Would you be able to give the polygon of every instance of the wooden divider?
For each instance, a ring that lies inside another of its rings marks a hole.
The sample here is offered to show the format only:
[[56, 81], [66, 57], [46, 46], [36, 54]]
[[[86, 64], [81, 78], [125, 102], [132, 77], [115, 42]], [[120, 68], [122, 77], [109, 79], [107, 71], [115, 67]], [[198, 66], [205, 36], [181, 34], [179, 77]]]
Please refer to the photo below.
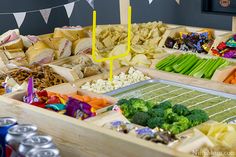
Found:
[[183, 157], [191, 157], [191, 155], [178, 152], [172, 149], [160, 144], [156, 144], [131, 136], [120, 133], [107, 129], [95, 126], [85, 122], [63, 115], [27, 104], [23, 103], [22, 102], [4, 97], [0, 96], [0, 116], [8, 116], [17, 118], [19, 123], [29, 123], [37, 125], [39, 129], [39, 131], [45, 134], [51, 135], [56, 144], [59, 148], [61, 152], [62, 157], [129, 157], [146, 157], [144, 156], [172, 157], [176, 156]]

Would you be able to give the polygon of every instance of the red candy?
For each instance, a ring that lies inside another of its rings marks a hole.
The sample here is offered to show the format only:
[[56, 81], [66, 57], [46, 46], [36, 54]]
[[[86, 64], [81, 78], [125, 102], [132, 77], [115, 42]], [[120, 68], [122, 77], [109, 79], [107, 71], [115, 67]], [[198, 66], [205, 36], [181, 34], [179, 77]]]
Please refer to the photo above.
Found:
[[34, 103], [30, 103], [33, 105], [41, 108], [45, 108], [46, 106], [46, 104], [41, 102], [32, 102]]
[[226, 43], [225, 42], [221, 42], [217, 47], [217, 49], [221, 51], [227, 48]]
[[59, 98], [60, 97], [55, 96], [51, 96], [47, 101], [46, 104], [60, 104], [61, 102]]
[[220, 54], [218, 50], [214, 49], [212, 49], [212, 53], [217, 56], [220, 56]]

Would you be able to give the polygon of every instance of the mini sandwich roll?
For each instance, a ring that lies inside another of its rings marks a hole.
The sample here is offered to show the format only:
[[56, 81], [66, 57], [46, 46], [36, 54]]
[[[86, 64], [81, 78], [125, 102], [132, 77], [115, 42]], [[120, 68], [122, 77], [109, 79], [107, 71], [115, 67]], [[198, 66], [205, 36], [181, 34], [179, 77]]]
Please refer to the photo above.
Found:
[[64, 28], [55, 28], [54, 31], [53, 38], [62, 37], [66, 38], [72, 42], [73, 42], [78, 39], [80, 38], [84, 38], [89, 36], [88, 35], [80, 26], [79, 28], [75, 27], [68, 27]]
[[55, 60], [56, 59], [67, 57], [71, 55], [71, 51], [72, 43], [71, 41], [65, 38], [59, 37], [55, 38], [51, 38], [43, 39], [43, 42], [47, 44], [51, 49], [54, 49], [55, 56]]
[[54, 57], [54, 53], [53, 49], [51, 49], [48, 45], [41, 41], [39, 41], [36, 43], [27, 50], [26, 53], [27, 59], [30, 65], [35, 64], [44, 64], [52, 62]]
[[12, 49], [8, 50], [3, 50], [3, 51], [9, 60], [18, 58], [22, 58], [26, 57], [26, 56], [23, 50], [21, 49]]
[[5, 49], [9, 50], [12, 49], [22, 49], [22, 51], [24, 47], [22, 39], [21, 39], [19, 34], [20, 34], [18, 29], [14, 29], [16, 30], [10, 30], [6, 32], [0, 36], [0, 49], [4, 50]]
[[92, 47], [92, 38], [81, 38], [83, 39], [79, 39], [74, 42], [73, 43], [72, 50], [72, 54], [75, 55], [82, 53], [91, 53]]

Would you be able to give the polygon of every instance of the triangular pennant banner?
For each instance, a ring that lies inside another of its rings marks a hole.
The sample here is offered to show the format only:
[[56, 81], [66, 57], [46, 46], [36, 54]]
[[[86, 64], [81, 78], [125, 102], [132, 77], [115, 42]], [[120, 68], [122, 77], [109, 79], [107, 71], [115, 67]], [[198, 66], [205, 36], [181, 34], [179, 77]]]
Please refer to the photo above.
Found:
[[26, 12], [20, 12], [16, 13], [13, 13], [14, 16], [18, 26], [19, 29], [24, 21], [26, 14]]
[[51, 11], [51, 8], [47, 8], [49, 9], [44, 9], [40, 10], [40, 12], [46, 24], [47, 24]]
[[72, 13], [74, 8], [74, 4], [76, 3], [73, 2], [65, 5], [64, 6], [68, 17], [69, 19]]
[[94, 9], [94, 0], [86, 0], [93, 9]]
[[154, 0], [148, 0], [149, 2], [150, 5], [153, 1]]
[[176, 1], [178, 4], [179, 6], [180, 4], [180, 0], [176, 0]]

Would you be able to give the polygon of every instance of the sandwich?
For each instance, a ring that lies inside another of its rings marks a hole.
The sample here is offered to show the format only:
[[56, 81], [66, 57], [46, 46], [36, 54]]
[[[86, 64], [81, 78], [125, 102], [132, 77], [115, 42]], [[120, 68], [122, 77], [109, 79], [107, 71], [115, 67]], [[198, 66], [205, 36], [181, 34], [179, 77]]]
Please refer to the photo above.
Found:
[[50, 48], [54, 50], [55, 55], [55, 59], [57, 59], [67, 57], [71, 55], [71, 52], [72, 42], [65, 38], [59, 37], [55, 38], [48, 38], [43, 39], [43, 42], [47, 44]]
[[22, 49], [22, 51], [24, 46], [23, 43], [21, 37], [20, 39], [20, 34], [18, 29], [13, 29], [15, 30], [10, 30], [6, 32], [0, 36], [0, 49], [4, 50], [15, 49]]
[[3, 51], [9, 60], [14, 59], [16, 59], [25, 58], [26, 56], [23, 50], [21, 49], [11, 49], [7, 50], [3, 50]]
[[64, 26], [66, 27], [59, 28], [55, 28], [54, 31], [53, 38], [62, 37], [66, 38], [72, 42], [73, 42], [78, 39], [86, 37], [88, 37], [88, 33], [86, 33], [81, 26], [74, 26], [76, 27], [70, 26]]
[[73, 55], [75, 55], [83, 53], [87, 54], [91, 54], [92, 48], [92, 38], [81, 38], [83, 39], [79, 39], [74, 42], [73, 41], [72, 51]]
[[32, 35], [28, 35], [26, 36], [21, 36], [21, 38], [23, 42], [24, 47], [27, 48], [28, 48], [34, 44], [38, 41], [39, 41], [39, 38], [36, 36]]
[[29, 47], [29, 48], [26, 52], [27, 59], [30, 65], [35, 64], [46, 64], [52, 62], [54, 57], [54, 53], [53, 49], [51, 49], [48, 45], [41, 41], [36, 42], [33, 46]]

